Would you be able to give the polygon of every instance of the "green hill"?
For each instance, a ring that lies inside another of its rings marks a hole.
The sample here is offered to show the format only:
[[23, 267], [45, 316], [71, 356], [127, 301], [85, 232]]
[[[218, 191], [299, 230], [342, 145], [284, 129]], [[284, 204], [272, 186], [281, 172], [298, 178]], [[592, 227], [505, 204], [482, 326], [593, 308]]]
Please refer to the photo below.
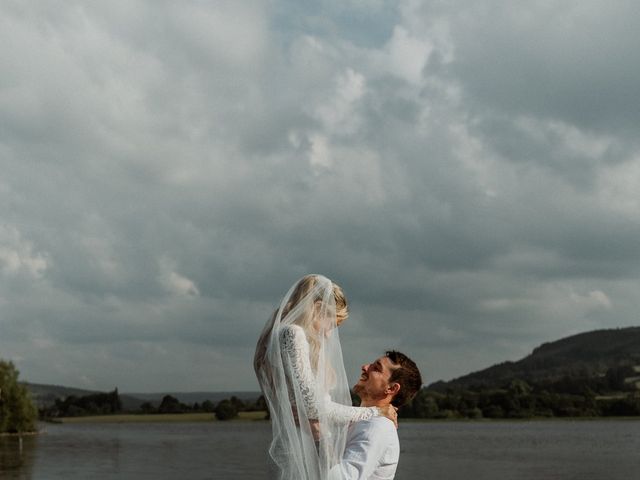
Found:
[[595, 379], [613, 375], [622, 375], [621, 383], [631, 383], [640, 382], [640, 326], [616, 329], [600, 330], [583, 333], [540, 345], [527, 357], [515, 362], [507, 361], [466, 375], [447, 382], [441, 381], [429, 385], [428, 390], [444, 391], [450, 389], [497, 388], [505, 386], [514, 379], [523, 380], [531, 384], [553, 384], [568, 378]]

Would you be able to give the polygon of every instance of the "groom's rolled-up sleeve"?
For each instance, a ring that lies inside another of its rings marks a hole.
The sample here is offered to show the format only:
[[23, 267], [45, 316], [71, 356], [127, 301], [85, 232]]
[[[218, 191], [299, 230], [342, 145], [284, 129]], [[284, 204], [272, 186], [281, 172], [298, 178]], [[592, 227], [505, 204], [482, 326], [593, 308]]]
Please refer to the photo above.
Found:
[[354, 429], [347, 445], [341, 462], [333, 467], [330, 472], [329, 480], [362, 480], [367, 479], [371, 476], [375, 469], [386, 448], [385, 435], [385, 428], [380, 428], [381, 424], [376, 421], [372, 426], [373, 428], [363, 428], [363, 422], [358, 422], [353, 427]]

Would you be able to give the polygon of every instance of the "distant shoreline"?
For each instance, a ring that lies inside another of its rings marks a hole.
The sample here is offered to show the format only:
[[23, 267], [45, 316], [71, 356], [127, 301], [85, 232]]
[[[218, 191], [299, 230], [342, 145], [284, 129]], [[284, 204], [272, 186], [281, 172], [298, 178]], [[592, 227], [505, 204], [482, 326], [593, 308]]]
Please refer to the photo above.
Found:
[[15, 437], [30, 436], [34, 436], [39, 434], [40, 432], [38, 429], [37, 431], [33, 431], [25, 432], [14, 433], [4, 432], [0, 433], [0, 437]]
[[[179, 413], [177, 414], [121, 414], [96, 416], [66, 417], [50, 420], [46, 423], [63, 424], [106, 423], [200, 423], [219, 422], [213, 413]], [[513, 423], [540, 422], [546, 422], [557, 421], [562, 422], [613, 421], [640, 421], [640, 416], [611, 416], [603, 417], [543, 417], [521, 418], [483, 418], [479, 419], [457, 418], [444, 419], [422, 418], [400, 418], [400, 424], [405, 423], [490, 423], [504, 422]], [[239, 412], [238, 416], [228, 421], [237, 422], [266, 421], [266, 411], [254, 411], [252, 412]], [[17, 436], [19, 434], [4, 434]], [[30, 434], [37, 434], [37, 431]]]

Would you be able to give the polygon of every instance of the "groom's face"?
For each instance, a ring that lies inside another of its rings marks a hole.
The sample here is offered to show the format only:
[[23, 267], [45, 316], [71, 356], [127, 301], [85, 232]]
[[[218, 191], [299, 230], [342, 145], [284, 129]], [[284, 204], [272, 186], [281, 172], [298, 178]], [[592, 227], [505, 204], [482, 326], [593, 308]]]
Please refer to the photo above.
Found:
[[387, 395], [390, 384], [390, 379], [393, 369], [393, 365], [388, 357], [382, 356], [373, 362], [362, 366], [360, 379], [354, 387], [355, 393], [359, 395], [361, 399], [378, 399], [383, 398]]

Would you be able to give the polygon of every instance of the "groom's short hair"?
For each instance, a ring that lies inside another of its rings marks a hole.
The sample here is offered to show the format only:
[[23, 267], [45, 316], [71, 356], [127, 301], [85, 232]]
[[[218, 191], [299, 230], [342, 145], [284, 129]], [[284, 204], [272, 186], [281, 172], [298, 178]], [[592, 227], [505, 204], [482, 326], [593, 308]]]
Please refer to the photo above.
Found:
[[412, 360], [402, 353], [392, 350], [385, 352], [386, 357], [390, 360], [393, 365], [389, 383], [398, 383], [401, 389], [394, 396], [391, 402], [394, 406], [399, 407], [411, 401], [422, 386], [422, 380], [420, 372], [416, 364]]

